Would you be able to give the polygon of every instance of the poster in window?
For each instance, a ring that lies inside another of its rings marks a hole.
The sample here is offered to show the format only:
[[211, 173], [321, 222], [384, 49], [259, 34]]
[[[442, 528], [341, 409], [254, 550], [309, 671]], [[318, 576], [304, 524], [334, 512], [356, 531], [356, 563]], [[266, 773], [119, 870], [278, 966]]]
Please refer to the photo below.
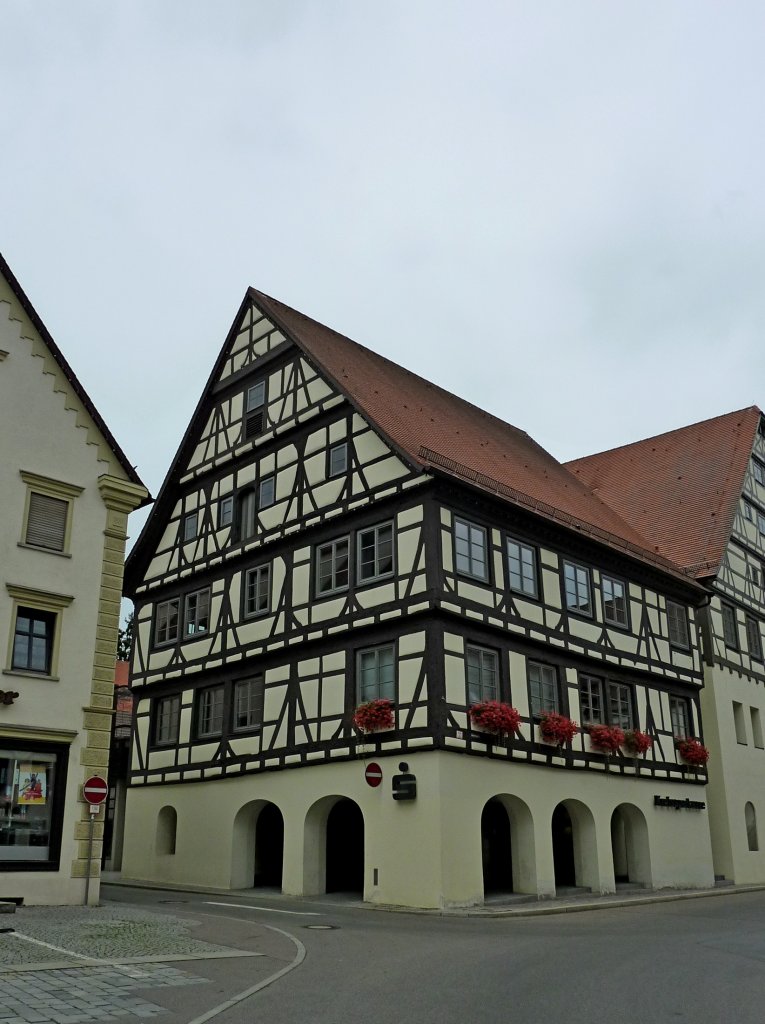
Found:
[[47, 798], [47, 765], [28, 762], [22, 762], [19, 767], [19, 781], [18, 804], [23, 805], [45, 805]]

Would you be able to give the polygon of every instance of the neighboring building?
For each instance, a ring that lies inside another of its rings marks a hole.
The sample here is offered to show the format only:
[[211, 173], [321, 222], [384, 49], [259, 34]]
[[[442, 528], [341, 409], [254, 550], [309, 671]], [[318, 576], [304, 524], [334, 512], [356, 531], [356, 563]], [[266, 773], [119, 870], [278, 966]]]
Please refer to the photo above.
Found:
[[[675, 752], [675, 736], [701, 733], [700, 692], [703, 675], [694, 609], [706, 596], [694, 579], [648, 548], [642, 536], [524, 433], [253, 289], [247, 294], [127, 568], [126, 591], [135, 601], [135, 644], [131, 683], [136, 703], [123, 876], [237, 888], [269, 883], [293, 894], [355, 888], [370, 902], [430, 907], [477, 904], [492, 889], [546, 895], [573, 884], [608, 893], [621, 883], [649, 886], [712, 886], [713, 872], [705, 794], [706, 772], [686, 769]], [[586, 723], [645, 730], [654, 742], [645, 759], [596, 753], [586, 733], [562, 750], [539, 741], [539, 716], [554, 710]], [[470, 724], [469, 706], [494, 697], [513, 704], [523, 717], [520, 737], [500, 743]], [[371, 698], [393, 699], [394, 728], [365, 738], [351, 723], [356, 705]], [[382, 767], [383, 784], [373, 788], [364, 778], [370, 761]], [[407, 787], [416, 781], [416, 800], [394, 800]]]
[[570, 469], [655, 546], [655, 550], [684, 568], [712, 591], [699, 613], [704, 654], [702, 706], [706, 740], [710, 753], [708, 797], [715, 873], [736, 883], [765, 882], [765, 852], [757, 833], [765, 819], [765, 736], [765, 665], [763, 661], [763, 628], [765, 618], [765, 422], [759, 408], [751, 407], [568, 464]]
[[129, 685], [129, 661], [117, 660], [115, 664], [114, 689], [114, 714], [112, 724], [108, 778], [109, 789], [105, 812], [101, 860], [104, 871], [117, 872], [121, 869], [124, 830], [124, 817], [129, 767], [130, 741], [133, 707], [133, 700]]
[[[91, 775], [106, 776], [111, 725], [114, 665], [128, 512], [147, 501], [147, 492], [6, 264], [0, 256], [0, 502], [0, 625], [3, 699], [0, 705], [0, 898], [23, 898], [26, 903], [51, 904], [81, 903], [84, 897], [89, 813], [81, 798], [82, 783]], [[92, 873], [98, 874], [101, 826], [98, 821]], [[98, 877], [90, 886], [91, 901], [98, 900]]]

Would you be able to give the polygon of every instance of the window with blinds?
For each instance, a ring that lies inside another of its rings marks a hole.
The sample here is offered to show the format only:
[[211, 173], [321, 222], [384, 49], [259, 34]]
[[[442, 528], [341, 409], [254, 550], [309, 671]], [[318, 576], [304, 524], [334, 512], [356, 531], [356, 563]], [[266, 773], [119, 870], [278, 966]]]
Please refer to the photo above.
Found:
[[29, 497], [29, 507], [25, 540], [27, 544], [56, 551], [63, 551], [65, 546], [67, 519], [69, 503], [65, 500], [32, 491]]

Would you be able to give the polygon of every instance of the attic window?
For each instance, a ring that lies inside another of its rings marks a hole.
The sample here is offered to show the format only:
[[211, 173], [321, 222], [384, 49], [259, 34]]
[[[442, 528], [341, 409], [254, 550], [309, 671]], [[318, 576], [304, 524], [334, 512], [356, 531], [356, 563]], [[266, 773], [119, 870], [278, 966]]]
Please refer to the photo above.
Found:
[[244, 439], [247, 440], [258, 436], [264, 432], [265, 423], [266, 381], [261, 381], [247, 389], [245, 396]]
[[30, 493], [26, 535], [27, 544], [60, 552], [64, 550], [69, 503], [65, 500], [34, 492]]

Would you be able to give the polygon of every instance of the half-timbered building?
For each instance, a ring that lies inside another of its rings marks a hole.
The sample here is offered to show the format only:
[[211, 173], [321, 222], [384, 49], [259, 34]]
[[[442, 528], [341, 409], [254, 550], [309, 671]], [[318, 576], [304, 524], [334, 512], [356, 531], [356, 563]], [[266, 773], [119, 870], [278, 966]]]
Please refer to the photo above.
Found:
[[[136, 603], [132, 685], [136, 702], [123, 874], [135, 878], [241, 888], [265, 883], [295, 894], [354, 889], [370, 902], [427, 907], [478, 904], [494, 889], [547, 896], [569, 885], [606, 893], [625, 883], [651, 887], [713, 884], [704, 772], [681, 763], [674, 745], [678, 730], [700, 737], [702, 668], [695, 611], [705, 594], [694, 578], [648, 546], [638, 531], [524, 433], [256, 290], [249, 290], [234, 321], [153, 510], [126, 568], [127, 591]], [[588, 728], [597, 724], [647, 733], [653, 745], [644, 756], [594, 750]], [[520, 733], [502, 739], [475, 726], [469, 708], [487, 700], [513, 705], [521, 716]], [[354, 709], [373, 698], [393, 701], [391, 727], [364, 734], [354, 724]], [[569, 745], [542, 742], [540, 718], [559, 712], [583, 726]]]
[[708, 797], [715, 871], [718, 876], [738, 883], [765, 882], [765, 851], [760, 844], [757, 825], [765, 820], [765, 742], [762, 723], [765, 718], [764, 630], [765, 626], [765, 421], [759, 408], [751, 407], [571, 463], [568, 467], [643, 535], [664, 555], [701, 581], [710, 594], [697, 611], [702, 639], [705, 685], [700, 699], [710, 754]]

